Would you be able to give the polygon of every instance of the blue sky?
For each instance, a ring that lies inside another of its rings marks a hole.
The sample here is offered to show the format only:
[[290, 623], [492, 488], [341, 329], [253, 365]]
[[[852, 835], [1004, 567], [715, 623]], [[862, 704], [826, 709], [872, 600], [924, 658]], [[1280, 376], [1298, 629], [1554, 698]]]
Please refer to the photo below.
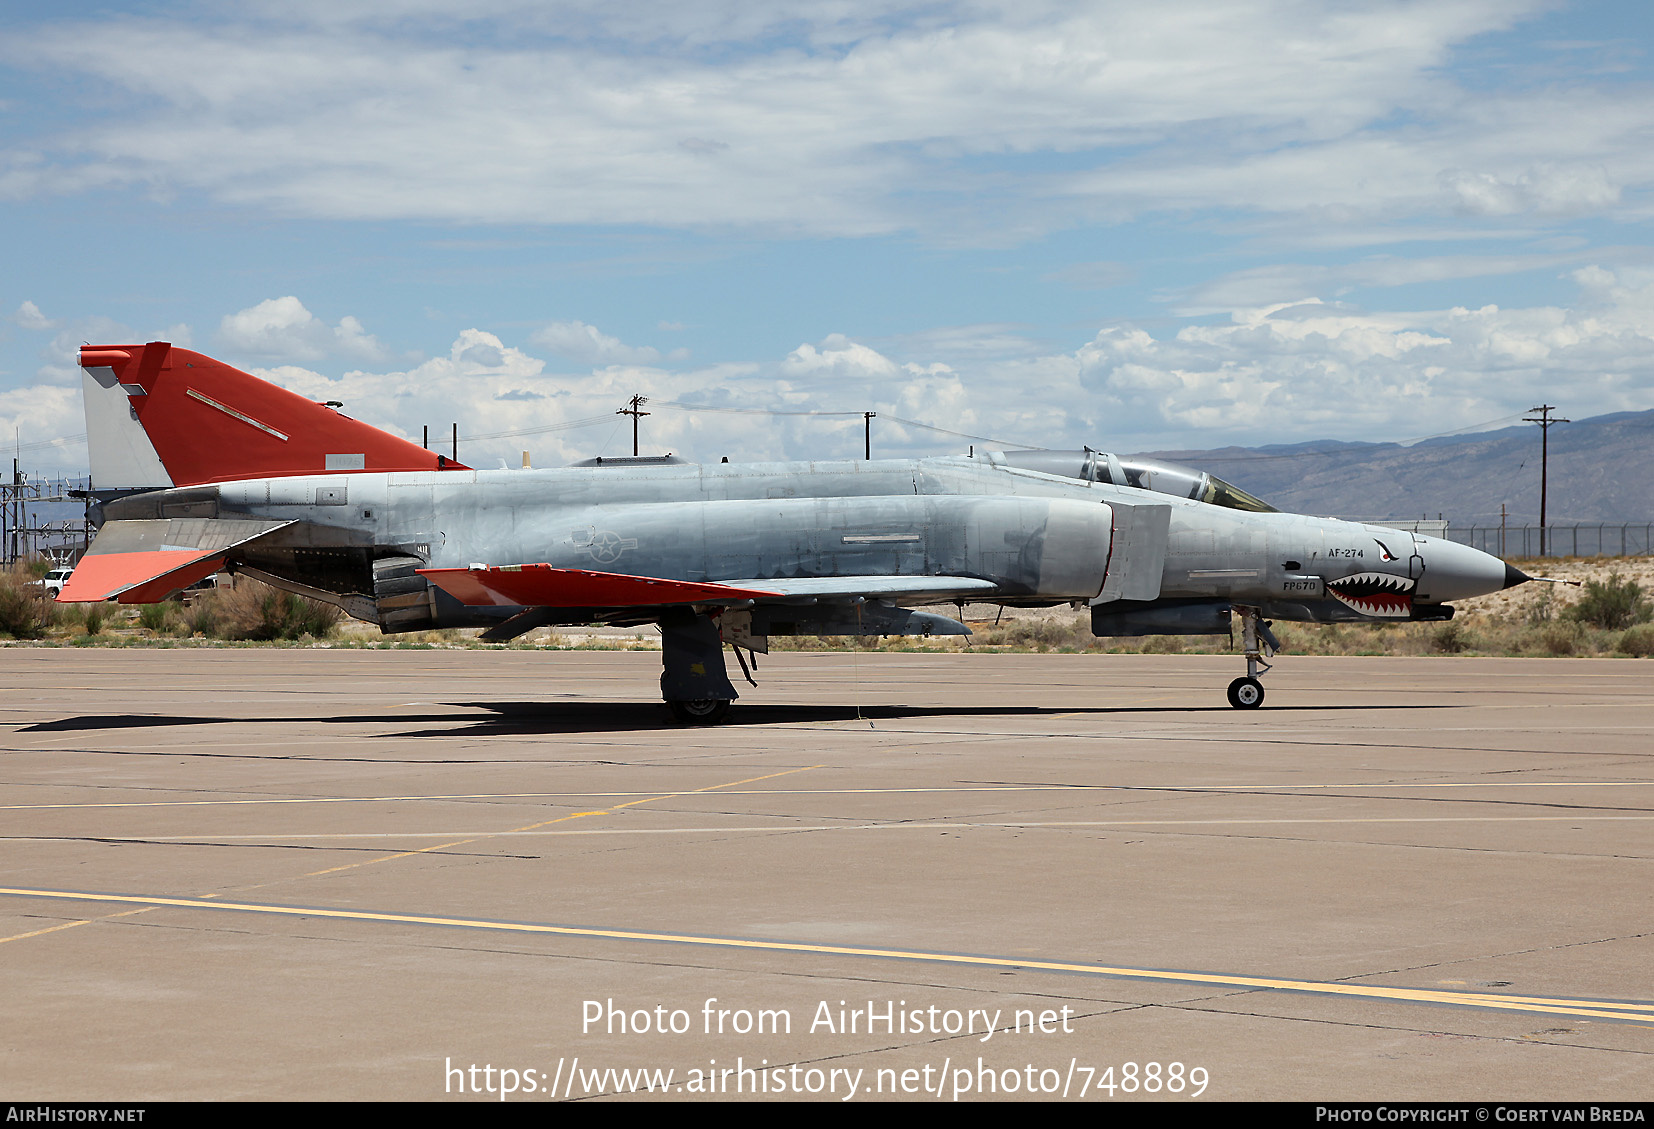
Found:
[[406, 435], [460, 425], [463, 458], [485, 466], [529, 448], [537, 466], [630, 449], [614, 411], [633, 393], [653, 398], [644, 444], [701, 459], [859, 456], [860, 417], [698, 410], [678, 406], [879, 414], [874, 446], [888, 456], [960, 450], [964, 433], [1027, 444], [1133, 450], [1324, 439], [1402, 440], [1511, 421], [1543, 399], [1573, 417], [1654, 407], [1654, 106], [1644, 5], [1505, 1], [1101, 3], [537, 3], [479, 0], [459, 19], [434, 0], [175, 3], [8, 5], [0, 21], [0, 432], [37, 470], [84, 467], [75, 346], [163, 338], [214, 355]]

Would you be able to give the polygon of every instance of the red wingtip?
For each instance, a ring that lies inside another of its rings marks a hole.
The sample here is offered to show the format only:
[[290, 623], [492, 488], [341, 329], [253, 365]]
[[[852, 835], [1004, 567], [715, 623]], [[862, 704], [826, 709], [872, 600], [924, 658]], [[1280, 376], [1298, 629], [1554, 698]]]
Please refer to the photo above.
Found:
[[111, 367], [130, 397], [136, 414], [174, 484], [180, 486], [263, 477], [367, 471], [464, 470], [470, 468], [209, 357], [162, 342], [143, 345], [84, 346], [79, 354], [82, 367]]

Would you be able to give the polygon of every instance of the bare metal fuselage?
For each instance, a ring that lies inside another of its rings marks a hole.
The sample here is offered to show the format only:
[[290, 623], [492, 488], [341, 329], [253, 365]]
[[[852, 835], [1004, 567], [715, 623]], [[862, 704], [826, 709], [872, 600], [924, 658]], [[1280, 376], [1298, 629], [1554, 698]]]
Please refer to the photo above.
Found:
[[[1277, 618], [1323, 620], [1370, 618], [1359, 605], [1333, 598], [1328, 586], [1352, 577], [1391, 577], [1410, 588], [1412, 618], [1436, 618], [1443, 602], [1504, 587], [1504, 564], [1466, 547], [1393, 529], [1291, 514], [1247, 512], [1141, 490], [1010, 467], [990, 457], [864, 462], [631, 465], [553, 469], [299, 475], [157, 491], [109, 504], [107, 517], [223, 520], [242, 516], [295, 523], [248, 548], [243, 564], [299, 586], [360, 598], [346, 608], [363, 617], [373, 592], [372, 562], [392, 554], [434, 569], [543, 562], [555, 567], [690, 581], [734, 582], [809, 577], [966, 577], [990, 584], [955, 593], [933, 590], [870, 592], [890, 604], [927, 603], [950, 597], [1018, 603], [1085, 601], [1105, 612], [1171, 608], [1200, 600], [1249, 605]], [[497, 623], [499, 610], [468, 610], [433, 596], [434, 623]]]

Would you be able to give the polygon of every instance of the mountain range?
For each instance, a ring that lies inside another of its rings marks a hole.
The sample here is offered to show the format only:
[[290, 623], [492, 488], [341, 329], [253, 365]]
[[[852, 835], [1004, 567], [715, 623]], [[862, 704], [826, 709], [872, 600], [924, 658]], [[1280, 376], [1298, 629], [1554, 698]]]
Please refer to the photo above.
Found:
[[[1526, 423], [1498, 430], [1428, 439], [1410, 444], [1318, 441], [1289, 445], [1152, 452], [1147, 454], [1206, 470], [1286, 511], [1349, 518], [1445, 518], [1452, 526], [1499, 525], [1502, 503], [1510, 526], [1539, 523], [1542, 433], [1538, 425]], [[1654, 484], [1654, 411], [1608, 414], [1550, 427], [1547, 520], [1551, 524], [1654, 522], [1650, 491]]]

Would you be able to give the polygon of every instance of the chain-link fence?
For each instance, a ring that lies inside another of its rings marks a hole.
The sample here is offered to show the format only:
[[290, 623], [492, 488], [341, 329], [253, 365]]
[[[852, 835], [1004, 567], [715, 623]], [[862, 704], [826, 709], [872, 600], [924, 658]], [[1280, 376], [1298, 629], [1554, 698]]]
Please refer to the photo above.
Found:
[[1576, 556], [1618, 556], [1647, 555], [1654, 551], [1654, 523], [1581, 523], [1569, 525], [1553, 524], [1542, 528], [1536, 525], [1449, 526], [1446, 538], [1501, 557]]

